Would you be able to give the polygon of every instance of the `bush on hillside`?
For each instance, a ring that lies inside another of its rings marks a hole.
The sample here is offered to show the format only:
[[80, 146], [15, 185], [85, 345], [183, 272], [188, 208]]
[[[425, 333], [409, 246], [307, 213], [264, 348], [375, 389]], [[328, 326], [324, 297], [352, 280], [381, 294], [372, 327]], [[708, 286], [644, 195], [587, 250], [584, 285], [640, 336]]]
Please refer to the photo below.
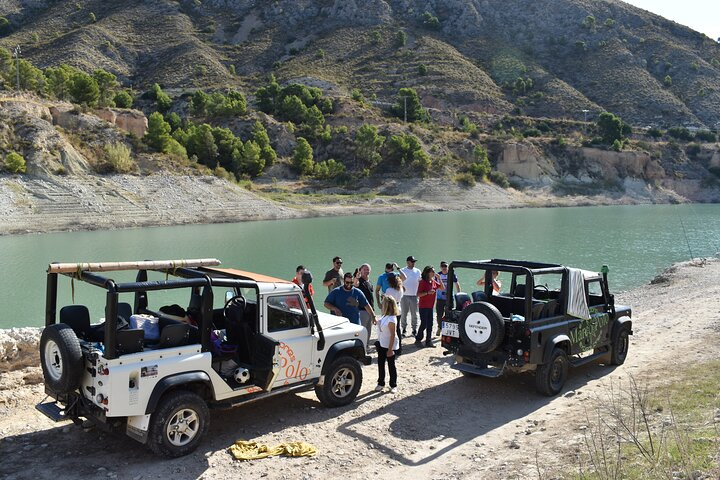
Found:
[[23, 156], [15, 152], [10, 152], [5, 159], [5, 167], [10, 173], [15, 174], [26, 173], [26, 162]]
[[491, 171], [489, 175], [489, 179], [494, 183], [499, 186], [505, 189], [510, 187], [510, 183], [507, 177], [504, 173], [497, 171]]
[[670, 136], [679, 140], [690, 141], [694, 138], [693, 135], [687, 128], [675, 126], [676, 127], [671, 127], [667, 129], [667, 134]]
[[136, 169], [136, 162], [132, 159], [130, 147], [120, 142], [115, 142], [104, 147], [105, 159], [109, 171], [120, 173], [128, 173]]
[[115, 106], [119, 108], [132, 108], [134, 100], [132, 96], [129, 91], [125, 90], [121, 90], [115, 94], [114, 99]]
[[296, 146], [293, 150], [292, 158], [293, 160], [293, 165], [297, 172], [303, 175], [307, 175], [312, 173], [314, 168], [313, 152], [312, 148], [306, 139], [302, 137], [298, 137]]

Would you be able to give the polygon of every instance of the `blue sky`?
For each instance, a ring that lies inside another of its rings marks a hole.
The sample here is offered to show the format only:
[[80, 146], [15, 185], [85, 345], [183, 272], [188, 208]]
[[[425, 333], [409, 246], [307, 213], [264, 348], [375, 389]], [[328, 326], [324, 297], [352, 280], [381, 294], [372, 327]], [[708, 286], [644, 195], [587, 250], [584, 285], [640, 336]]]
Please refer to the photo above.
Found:
[[705, 34], [716, 41], [720, 35], [720, 1], [716, 0], [625, 0], [626, 2], [635, 6], [657, 14]]

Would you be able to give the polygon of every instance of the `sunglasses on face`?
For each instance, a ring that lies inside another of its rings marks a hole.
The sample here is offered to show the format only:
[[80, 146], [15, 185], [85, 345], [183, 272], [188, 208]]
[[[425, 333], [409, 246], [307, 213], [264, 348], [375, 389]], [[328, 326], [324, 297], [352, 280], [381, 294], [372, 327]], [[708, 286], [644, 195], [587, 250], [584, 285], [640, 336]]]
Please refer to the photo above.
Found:
[[344, 263], [340, 261], [339, 262], [335, 262], [336, 265], [341, 265]]

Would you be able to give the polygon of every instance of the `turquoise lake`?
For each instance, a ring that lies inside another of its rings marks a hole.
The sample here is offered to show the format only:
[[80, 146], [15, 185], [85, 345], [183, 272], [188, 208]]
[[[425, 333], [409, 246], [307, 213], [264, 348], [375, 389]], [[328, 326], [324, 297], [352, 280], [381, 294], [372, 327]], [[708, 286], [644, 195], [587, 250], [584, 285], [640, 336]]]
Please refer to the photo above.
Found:
[[[335, 217], [104, 231], [60, 233], [0, 237], [0, 259], [3, 269], [0, 279], [0, 328], [43, 325], [46, 270], [50, 262], [82, 262], [215, 257], [223, 261], [223, 265], [291, 279], [298, 264], [304, 264], [316, 276], [316, 302], [321, 303], [326, 289], [320, 285], [324, 272], [331, 267], [331, 258], [337, 254], [344, 259], [344, 268], [351, 271], [364, 262], [371, 263], [373, 283], [387, 261], [394, 261], [404, 267], [407, 255], [417, 256], [419, 269], [428, 264], [438, 267], [440, 261], [502, 258], [541, 261], [597, 270], [604, 264], [609, 264], [611, 288], [615, 293], [646, 283], [673, 262], [715, 255], [720, 249], [720, 205], [645, 205], [625, 206], [518, 209]], [[69, 288], [60, 292], [59, 305], [72, 304], [72, 294]], [[97, 306], [88, 300], [94, 320], [103, 315], [98, 294]], [[469, 286], [477, 279], [460, 278], [463, 290], [476, 290]]]

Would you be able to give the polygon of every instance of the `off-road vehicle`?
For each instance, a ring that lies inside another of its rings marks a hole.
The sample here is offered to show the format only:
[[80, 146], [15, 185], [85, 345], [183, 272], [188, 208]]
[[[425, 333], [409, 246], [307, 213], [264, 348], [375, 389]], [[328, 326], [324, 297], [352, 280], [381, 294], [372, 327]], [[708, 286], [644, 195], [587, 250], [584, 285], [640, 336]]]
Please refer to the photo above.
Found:
[[[451, 366], [464, 374], [497, 377], [508, 371], [535, 371], [537, 391], [549, 396], [560, 393], [566, 380], [569, 366], [576, 366], [600, 359], [613, 365], [620, 365], [625, 361], [632, 332], [631, 308], [614, 304], [614, 297], [609, 293], [606, 266], [598, 273], [551, 264], [495, 259], [481, 261], [455, 261], [450, 264], [448, 278], [461, 275], [469, 269], [477, 271], [472, 278], [484, 277], [484, 290], [468, 294], [460, 292], [454, 294], [452, 281], [448, 286], [448, 298], [442, 330], [441, 345], [447, 349], [446, 354], [455, 354], [456, 363]], [[493, 271], [510, 274], [511, 280], [506, 291], [493, 293]]]
[[[170, 456], [183, 456], [197, 447], [208, 428], [209, 408], [229, 407], [283, 393], [314, 388], [320, 401], [327, 406], [340, 406], [353, 402], [362, 384], [361, 362], [367, 364], [364, 328], [345, 319], [316, 311], [308, 290], [313, 277], [306, 272], [304, 292], [292, 282], [238, 270], [218, 268], [219, 261], [213, 259], [191, 260], [77, 264], [50, 264], [47, 275], [46, 318], [39, 348], [46, 392], [53, 399], [38, 405], [39, 410], [54, 420], [69, 419], [79, 424], [94, 424], [110, 430], [121, 430], [158, 453]], [[76, 303], [61, 307], [57, 321], [58, 281], [62, 276], [71, 278], [73, 302], [82, 285], [92, 285], [91, 292], [103, 293], [104, 317], [100, 324], [92, 324], [88, 306]], [[97, 272], [113, 272], [114, 279]], [[129, 276], [129, 281], [119, 281], [121, 275]]]

